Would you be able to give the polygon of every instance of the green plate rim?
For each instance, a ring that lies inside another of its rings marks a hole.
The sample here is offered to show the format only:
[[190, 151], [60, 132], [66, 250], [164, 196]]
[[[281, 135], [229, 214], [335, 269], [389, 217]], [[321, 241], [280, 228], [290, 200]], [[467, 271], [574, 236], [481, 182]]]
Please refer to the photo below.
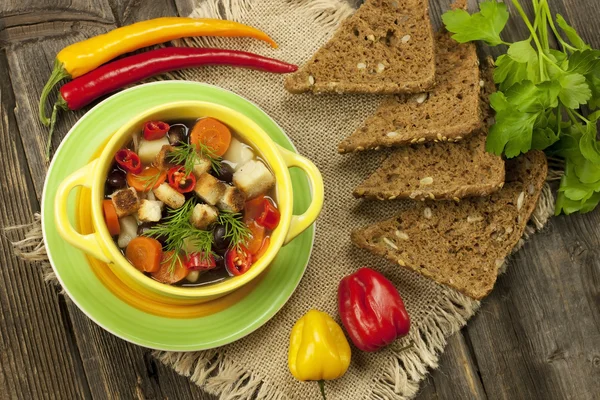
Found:
[[[316, 232], [316, 224], [312, 225], [288, 246], [309, 239], [310, 243], [302, 246], [299, 251], [306, 251], [303, 247], [308, 247], [305, 260], [293, 282], [289, 282], [286, 288], [286, 295], [279, 299], [279, 303], [268, 305], [256, 320], [250, 322], [223, 339], [188, 344], [162, 343], [126, 332], [128, 329], [119, 329], [106, 322], [104, 316], [95, 315], [80, 298], [78, 294], [74, 296], [54, 260], [52, 248], [48, 239], [49, 234], [58, 234], [48, 230], [48, 222], [53, 222], [53, 199], [48, 199], [49, 187], [54, 174], [54, 170], [71, 139], [82, 125], [93, 116], [120, 99], [145, 90], [150, 87], [167, 90], [171, 86], [176, 89], [191, 85], [201, 91], [203, 89], [216, 92], [241, 102], [244, 106], [261, 116], [264, 121], [255, 121], [271, 135], [270, 129], [266, 129], [263, 124], [269, 122], [279, 135], [279, 144], [297, 153], [297, 150], [289, 137], [277, 123], [257, 105], [232, 91], [209, 84], [183, 80], [181, 81], [163, 81], [144, 84], [124, 90], [100, 102], [77, 121], [62, 140], [47, 171], [42, 194], [41, 206], [42, 214], [41, 218], [43, 238], [51, 265], [62, 287], [79, 309], [96, 324], [117, 337], [138, 345], [158, 350], [173, 351], [194, 351], [210, 349], [228, 344], [250, 334], [270, 320], [287, 302], [294, 293], [306, 270], [312, 254]], [[251, 300], [252, 295], [258, 292], [273, 269], [270, 269], [261, 275], [265, 277], [249, 295], [227, 309], [207, 317], [189, 318], [185, 319], [161, 317], [146, 313], [123, 302], [102, 285], [108, 294], [119, 301], [129, 312], [140, 313], [147, 317], [171, 325], [185, 320], [191, 324], [205, 318], [215, 318], [231, 309]], [[312, 197], [312, 188], [307, 177], [303, 174], [304, 180], [300, 184], [307, 187], [309, 191], [308, 202]], [[294, 199], [296, 204], [297, 194], [294, 190]], [[73, 251], [83, 253], [69, 245]], [[54, 183], [53, 195], [58, 183]], [[95, 149], [89, 151], [90, 158]], [[73, 207], [70, 207], [70, 214], [73, 214]], [[73, 172], [83, 164], [69, 172]], [[300, 179], [299, 175], [292, 179]], [[287, 247], [279, 252], [284, 252]]]

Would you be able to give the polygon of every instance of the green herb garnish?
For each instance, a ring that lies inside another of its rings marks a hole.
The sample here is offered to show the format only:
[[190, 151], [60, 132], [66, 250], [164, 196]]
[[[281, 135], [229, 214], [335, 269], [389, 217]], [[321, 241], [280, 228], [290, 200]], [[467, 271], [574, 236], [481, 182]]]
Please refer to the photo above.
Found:
[[186, 176], [192, 173], [195, 164], [201, 160], [206, 159], [210, 161], [211, 167], [215, 172], [219, 172], [221, 164], [221, 158], [209, 147], [202, 143], [195, 145], [185, 143], [181, 143], [170, 151], [168, 155], [168, 161], [173, 164], [182, 165], [184, 168]]
[[200, 230], [191, 225], [190, 219], [193, 209], [197, 203], [193, 198], [185, 202], [183, 206], [177, 209], [170, 209], [167, 216], [162, 223], [148, 229], [145, 234], [155, 238], [162, 238], [165, 242], [165, 250], [174, 252], [170, 260], [169, 272], [173, 273], [178, 259], [181, 252], [187, 253], [184, 248], [191, 245], [202, 253], [202, 257], [206, 260], [210, 258], [212, 251], [213, 236], [211, 231], [206, 231]]
[[235, 213], [228, 211], [220, 211], [217, 222], [225, 227], [225, 233], [224, 237], [230, 241], [230, 248], [237, 247], [243, 244], [245, 244], [251, 235], [251, 232], [247, 225], [242, 220], [242, 213]]
[[[528, 18], [518, 0], [511, 0], [531, 34], [525, 40], [509, 43], [501, 39], [500, 35], [509, 17], [506, 5], [495, 1], [480, 2], [480, 12], [471, 15], [459, 9], [446, 12], [442, 17], [444, 24], [458, 42], [481, 40], [492, 46], [508, 45], [507, 53], [497, 58], [494, 80], [499, 90], [490, 97], [491, 107], [496, 111], [496, 122], [491, 128], [487, 139], [486, 148], [489, 152], [511, 158], [532, 149], [545, 150], [548, 154], [564, 158], [566, 167], [561, 182], [556, 204], [556, 213], [590, 212], [600, 203], [600, 144], [596, 138], [597, 132], [596, 124], [600, 117], [600, 110], [585, 116], [578, 110], [583, 106], [592, 111], [600, 108], [600, 50], [592, 49], [563, 18], [559, 13], [554, 21], [547, 0], [532, 0], [535, 16], [533, 24]], [[560, 44], [560, 51], [549, 47], [549, 36], [552, 32]]]
[[144, 185], [144, 191], [148, 190], [149, 188], [153, 188], [161, 177], [163, 172], [159, 171], [156, 174], [143, 176], [141, 175], [134, 175], [136, 180], [140, 182]]

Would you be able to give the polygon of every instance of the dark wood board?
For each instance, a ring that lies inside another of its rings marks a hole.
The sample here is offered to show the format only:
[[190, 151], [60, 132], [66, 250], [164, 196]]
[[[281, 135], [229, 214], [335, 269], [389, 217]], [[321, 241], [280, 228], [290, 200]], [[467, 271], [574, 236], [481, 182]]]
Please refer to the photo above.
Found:
[[[449, 399], [594, 398], [600, 389], [600, 215], [598, 211], [587, 215], [554, 218], [545, 233], [536, 235], [514, 258], [506, 274], [501, 277], [492, 295], [483, 302], [480, 312], [461, 332], [450, 338], [437, 370], [423, 383], [418, 399]], [[0, 240], [0, 306], [0, 393], [8, 394], [7, 398], [140, 398], [213, 399], [196, 386], [152, 358], [150, 351], [120, 340], [95, 325], [65, 297], [43, 282], [37, 267], [15, 260], [6, 239]], [[1, 136], [0, 153], [9, 167], [0, 178], [0, 213], [2, 225], [28, 222], [31, 212], [38, 209], [46, 167], [43, 157], [46, 131], [37, 120], [37, 99], [53, 64], [54, 55], [65, 45], [124, 24], [159, 16], [186, 15], [193, 10], [195, 0], [111, 0], [87, 1], [5, 0], [0, 6], [0, 71]], [[600, 4], [595, 0], [550, 0], [550, 8], [563, 15], [595, 48], [600, 47]], [[86, 110], [62, 115], [53, 143], [55, 147]], [[523, 40], [528, 34], [525, 25], [511, 21], [504, 40]], [[449, 7], [450, 0], [430, 0], [432, 19], [439, 28], [439, 15]], [[491, 49], [481, 46], [482, 53], [497, 56], [503, 48]], [[531, 13], [531, 2], [522, 0], [523, 7]], [[469, 9], [474, 10], [478, 1], [469, 0]]]

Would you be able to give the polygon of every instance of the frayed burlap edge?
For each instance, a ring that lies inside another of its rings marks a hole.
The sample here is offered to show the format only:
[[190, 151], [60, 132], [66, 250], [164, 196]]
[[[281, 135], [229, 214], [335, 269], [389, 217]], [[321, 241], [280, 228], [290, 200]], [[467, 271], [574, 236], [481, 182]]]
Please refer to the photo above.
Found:
[[[403, 340], [396, 343], [391, 349], [395, 356], [383, 370], [383, 374], [376, 383], [372, 393], [374, 398], [406, 400], [417, 394], [420, 381], [426, 377], [428, 370], [437, 368], [439, 355], [447, 344], [447, 338], [461, 329], [479, 308], [480, 303], [446, 287], [444, 299], [431, 308], [429, 316]], [[242, 368], [218, 349], [197, 352], [176, 352], [154, 351], [153, 355], [160, 361], [203, 388], [209, 393], [225, 398], [248, 399], [255, 397], [262, 399], [277, 400], [287, 398], [277, 388], [264, 382], [260, 376]], [[40, 213], [35, 213], [33, 223], [9, 227], [4, 229], [6, 236], [19, 235], [23, 239], [11, 240], [15, 255], [25, 261], [39, 263], [45, 281], [59, 286], [58, 280], [50, 265], [43, 242]], [[545, 182], [537, 205], [521, 238], [511, 253], [518, 251], [532, 235], [545, 227], [549, 219], [554, 213], [554, 197], [549, 184]], [[510, 261], [509, 257], [501, 266], [499, 273], [505, 272]], [[549, 174], [549, 178], [559, 175], [560, 170]], [[408, 343], [413, 343], [410, 349], [402, 349]]]

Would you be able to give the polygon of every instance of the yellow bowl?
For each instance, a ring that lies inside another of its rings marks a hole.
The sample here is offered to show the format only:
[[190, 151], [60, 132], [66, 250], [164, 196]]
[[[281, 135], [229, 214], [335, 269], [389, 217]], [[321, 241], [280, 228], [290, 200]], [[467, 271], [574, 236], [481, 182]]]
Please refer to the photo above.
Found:
[[[320, 213], [323, 204], [324, 192], [321, 174], [312, 162], [279, 146], [253, 121], [235, 110], [213, 103], [197, 101], [184, 101], [169, 103], [152, 109], [136, 117], [116, 131], [99, 157], [66, 178], [58, 188], [54, 207], [57, 232], [69, 243], [101, 261], [106, 262], [114, 273], [127, 285], [151, 298], [173, 304], [193, 304], [207, 301], [226, 295], [253, 280], [266, 269], [281, 247], [287, 244], [314, 222]], [[280, 223], [272, 233], [269, 247], [263, 256], [244, 274], [217, 283], [196, 287], [181, 287], [162, 284], [145, 275], [132, 266], [122, 254], [110, 235], [104, 220], [102, 208], [105, 180], [116, 151], [130, 140], [132, 132], [141, 130], [144, 123], [149, 120], [195, 119], [201, 117], [213, 117], [223, 122], [237, 132], [245, 142], [251, 145], [270, 167], [276, 178], [275, 194], [281, 215]], [[80, 186], [91, 188], [91, 210], [94, 233], [83, 235], [75, 230], [68, 219], [67, 210], [67, 199], [70, 192]], [[293, 215], [293, 194], [289, 167], [298, 167], [306, 173], [312, 186], [312, 202], [302, 215]]]

